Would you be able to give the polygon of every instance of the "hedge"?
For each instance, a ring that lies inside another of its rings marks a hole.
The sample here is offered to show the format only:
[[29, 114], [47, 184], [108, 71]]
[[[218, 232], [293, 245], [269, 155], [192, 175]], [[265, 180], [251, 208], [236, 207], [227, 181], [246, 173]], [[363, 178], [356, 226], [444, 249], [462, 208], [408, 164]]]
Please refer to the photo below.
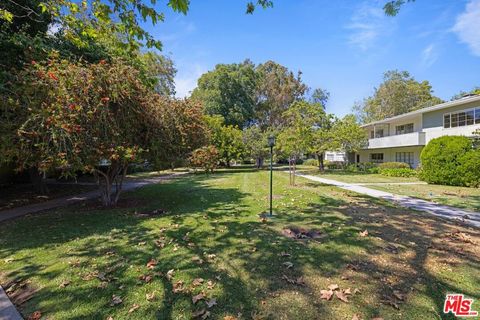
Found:
[[432, 139], [422, 151], [421, 156], [421, 169], [419, 178], [429, 183], [460, 186], [471, 185], [475, 185], [480, 178], [480, 172], [478, 169], [478, 164], [474, 162], [478, 157], [478, 151], [473, 151], [472, 142], [469, 138], [462, 136], [444, 136], [434, 139]]
[[409, 168], [388, 168], [384, 169], [380, 169], [380, 174], [385, 176], [396, 177], [413, 177], [417, 175], [417, 171], [414, 170]]
[[385, 163], [381, 163], [377, 166], [381, 169], [400, 169], [404, 168], [406, 169], [410, 169], [410, 165], [406, 163], [402, 162], [383, 162]]

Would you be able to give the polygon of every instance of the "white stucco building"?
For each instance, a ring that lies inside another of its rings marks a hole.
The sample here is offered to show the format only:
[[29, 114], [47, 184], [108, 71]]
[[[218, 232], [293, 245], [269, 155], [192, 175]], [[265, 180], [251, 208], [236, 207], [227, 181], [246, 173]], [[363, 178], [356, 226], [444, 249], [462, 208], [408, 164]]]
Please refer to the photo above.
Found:
[[355, 155], [355, 162], [405, 162], [415, 168], [419, 165], [421, 152], [424, 146], [432, 139], [446, 135], [461, 135], [471, 137], [476, 129], [480, 129], [480, 96], [471, 96], [460, 99], [421, 109], [383, 120], [370, 123], [363, 126], [369, 135], [368, 146]]

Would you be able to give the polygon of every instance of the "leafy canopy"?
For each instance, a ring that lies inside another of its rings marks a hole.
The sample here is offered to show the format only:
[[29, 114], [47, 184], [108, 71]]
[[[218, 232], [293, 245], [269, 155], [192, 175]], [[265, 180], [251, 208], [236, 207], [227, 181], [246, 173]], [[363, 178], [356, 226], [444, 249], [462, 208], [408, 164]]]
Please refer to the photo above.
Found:
[[421, 82], [416, 81], [407, 71], [392, 70], [384, 73], [383, 81], [377, 89], [375, 87], [374, 94], [354, 106], [354, 110], [361, 123], [366, 123], [391, 117], [444, 102], [441, 99], [433, 95], [433, 91], [429, 82], [425, 80]]

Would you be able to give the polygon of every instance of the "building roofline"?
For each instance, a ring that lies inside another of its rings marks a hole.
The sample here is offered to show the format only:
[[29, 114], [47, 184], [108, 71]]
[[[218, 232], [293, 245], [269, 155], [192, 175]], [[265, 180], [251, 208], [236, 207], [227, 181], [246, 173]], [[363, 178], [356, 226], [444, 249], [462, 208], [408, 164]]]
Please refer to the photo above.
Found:
[[381, 120], [376, 121], [365, 124], [360, 127], [366, 127], [377, 124], [381, 124], [415, 115], [433, 111], [440, 110], [446, 108], [479, 101], [480, 103], [480, 95], [470, 97], [466, 97], [436, 105], [420, 109], [399, 115]]

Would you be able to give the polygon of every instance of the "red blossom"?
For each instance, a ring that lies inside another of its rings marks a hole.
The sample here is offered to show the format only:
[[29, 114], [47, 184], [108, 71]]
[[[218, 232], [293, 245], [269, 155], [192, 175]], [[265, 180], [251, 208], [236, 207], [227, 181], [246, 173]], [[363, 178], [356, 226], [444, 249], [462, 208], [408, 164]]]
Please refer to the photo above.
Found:
[[58, 78], [54, 73], [50, 72], [48, 72], [49, 79], [50, 78], [53, 80], [57, 81], [58, 79]]

